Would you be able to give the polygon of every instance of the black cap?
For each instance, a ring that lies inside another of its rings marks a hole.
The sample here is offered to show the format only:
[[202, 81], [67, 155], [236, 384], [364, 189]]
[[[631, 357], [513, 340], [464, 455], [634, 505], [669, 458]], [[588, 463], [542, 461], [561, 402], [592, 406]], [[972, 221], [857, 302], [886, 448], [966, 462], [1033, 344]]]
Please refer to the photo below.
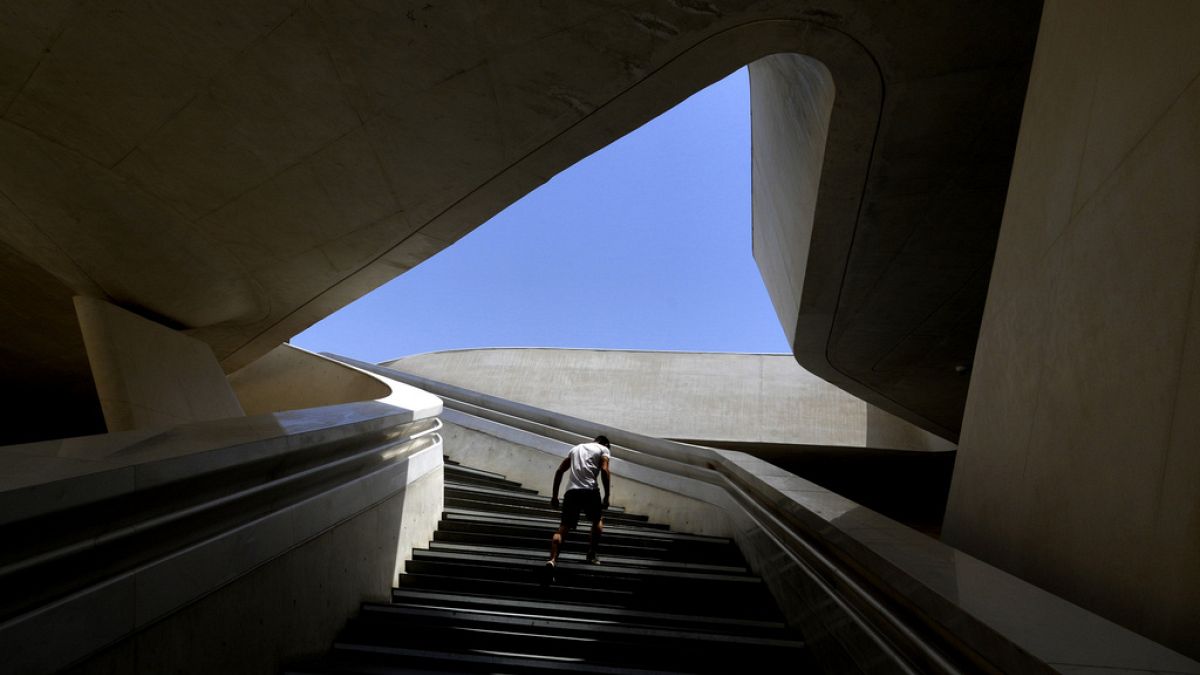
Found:
[[601, 435], [596, 436], [594, 440], [599, 443], [607, 447], [611, 448], [611, 444], [609, 440], [605, 435], [601, 434]]

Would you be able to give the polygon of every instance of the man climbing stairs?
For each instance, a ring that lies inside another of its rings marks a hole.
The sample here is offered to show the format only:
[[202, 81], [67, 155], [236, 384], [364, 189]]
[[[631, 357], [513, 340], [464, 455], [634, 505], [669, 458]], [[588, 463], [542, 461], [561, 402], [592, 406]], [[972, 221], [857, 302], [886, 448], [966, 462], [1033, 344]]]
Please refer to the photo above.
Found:
[[550, 536], [558, 525], [558, 513], [550, 507], [549, 500], [499, 474], [467, 467], [445, 460], [445, 511], [428, 549], [414, 551], [389, 604], [363, 604], [359, 615], [347, 624], [326, 656], [292, 667], [294, 674], [462, 672], [546, 673], [731, 672], [743, 670], [801, 672], [809, 670], [803, 643], [783, 625], [779, 612], [761, 580], [749, 572], [737, 547], [728, 539], [679, 533], [615, 506], [605, 513], [605, 530], [600, 549], [601, 566], [586, 564], [587, 532], [584, 526], [568, 537], [553, 573], [544, 566]]

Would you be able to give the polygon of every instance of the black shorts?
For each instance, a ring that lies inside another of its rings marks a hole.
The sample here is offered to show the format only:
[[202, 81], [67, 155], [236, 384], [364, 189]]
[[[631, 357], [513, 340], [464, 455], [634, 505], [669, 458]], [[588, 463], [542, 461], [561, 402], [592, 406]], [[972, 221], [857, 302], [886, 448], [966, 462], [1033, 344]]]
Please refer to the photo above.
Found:
[[584, 512], [592, 523], [598, 522], [602, 515], [600, 491], [587, 489], [573, 489], [566, 492], [562, 501], [562, 512], [560, 524], [570, 529], [574, 529], [578, 525], [580, 511]]

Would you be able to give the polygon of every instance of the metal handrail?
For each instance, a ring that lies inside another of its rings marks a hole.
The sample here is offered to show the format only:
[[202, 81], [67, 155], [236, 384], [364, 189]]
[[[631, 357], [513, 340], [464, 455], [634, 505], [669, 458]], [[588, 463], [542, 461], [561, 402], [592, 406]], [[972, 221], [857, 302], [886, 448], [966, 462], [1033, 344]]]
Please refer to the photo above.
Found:
[[0, 537], [11, 543], [0, 556], [0, 622], [133, 569], [144, 566], [184, 548], [195, 545], [300, 500], [372, 472], [438, 442], [441, 419], [429, 418], [387, 426], [333, 441], [299, 442], [283, 456], [245, 457], [245, 461], [211, 471], [190, 474], [165, 484], [128, 490], [93, 501], [0, 526]]

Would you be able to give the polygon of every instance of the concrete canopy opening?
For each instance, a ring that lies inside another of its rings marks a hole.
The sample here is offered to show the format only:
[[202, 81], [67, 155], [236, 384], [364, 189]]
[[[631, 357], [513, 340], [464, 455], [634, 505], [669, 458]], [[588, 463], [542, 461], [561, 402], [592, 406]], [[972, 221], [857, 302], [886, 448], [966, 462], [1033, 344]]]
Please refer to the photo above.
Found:
[[[872, 155], [906, 145], [904, 124], [880, 122], [890, 116], [913, 120], [931, 112], [930, 94], [942, 84], [960, 91], [994, 88], [1004, 81], [1018, 93], [1037, 7], [982, 13], [963, 9], [917, 18], [900, 9], [848, 7], [834, 12], [781, 3], [741, 7], [503, 8], [439, 2], [422, 9], [275, 4], [237, 15], [199, 2], [153, 17], [30, 3], [10, 29], [16, 49], [7, 62], [0, 184], [5, 214], [4, 242], [22, 264], [4, 267], [14, 289], [32, 265], [62, 301], [20, 300], [3, 341], [21, 348], [5, 360], [15, 378], [54, 377], [59, 392], [88, 377], [67, 301], [74, 293], [101, 297], [209, 343], [227, 372], [236, 370], [339, 307], [437, 252], [552, 175], [745, 63], [776, 53], [803, 53], [825, 65], [836, 87], [816, 220], [839, 232], [871, 206], [862, 191]], [[948, 40], [931, 52], [910, 42], [904, 29], [921, 20]], [[46, 437], [62, 427], [44, 415], [25, 418]], [[35, 331], [46, 338], [31, 344], [15, 337]], [[974, 85], [949, 75], [958, 71], [975, 73]], [[64, 364], [57, 376], [43, 365], [55, 360]], [[84, 395], [73, 407], [94, 410]], [[884, 99], [885, 78], [897, 95]], [[975, 26], [964, 35], [948, 26]]]

